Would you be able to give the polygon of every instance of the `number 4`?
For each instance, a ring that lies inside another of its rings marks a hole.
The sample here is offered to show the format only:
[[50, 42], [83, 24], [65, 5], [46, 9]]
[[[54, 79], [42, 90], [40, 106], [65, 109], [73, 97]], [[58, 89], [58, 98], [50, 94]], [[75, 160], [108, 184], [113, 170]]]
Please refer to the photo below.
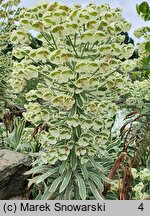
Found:
[[143, 211], [144, 209], [143, 203], [141, 203], [138, 208], [139, 210]]

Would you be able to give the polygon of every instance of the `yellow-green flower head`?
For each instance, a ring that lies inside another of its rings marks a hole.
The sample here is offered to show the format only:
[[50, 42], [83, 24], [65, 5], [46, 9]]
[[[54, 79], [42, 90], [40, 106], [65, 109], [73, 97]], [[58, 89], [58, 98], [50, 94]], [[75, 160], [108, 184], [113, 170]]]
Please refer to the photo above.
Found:
[[[142, 86], [147, 86], [146, 82], [136, 83], [132, 83], [129, 74], [140, 62], [130, 59], [134, 52], [134, 46], [131, 44], [124, 44], [124, 37], [121, 32], [130, 30], [130, 23], [123, 18], [119, 8], [111, 9], [108, 4], [97, 5], [92, 3], [83, 8], [80, 6], [69, 7], [62, 3], [56, 2], [52, 3], [47, 3], [39, 4], [28, 10], [22, 10], [17, 29], [12, 32], [10, 40], [14, 47], [13, 56], [19, 60], [14, 63], [12, 75], [10, 82], [15, 92], [22, 94], [26, 101], [24, 107], [26, 111], [22, 114], [26, 120], [32, 123], [34, 127], [42, 125], [44, 129], [35, 136], [41, 144], [43, 151], [40, 156], [43, 163], [55, 164], [60, 161], [70, 160], [70, 155], [73, 149], [75, 150], [75, 156], [83, 163], [87, 163], [90, 156], [106, 157], [107, 153], [106, 145], [110, 136], [110, 131], [113, 124], [114, 117], [119, 107], [115, 104], [115, 100], [120, 98], [120, 95], [128, 96], [127, 103], [131, 105], [136, 103], [139, 96], [135, 96], [134, 88], [138, 89], [140, 87], [142, 95], [147, 98], [148, 92], [148, 86], [146, 95], [142, 90]], [[144, 50], [144, 44], [139, 44], [139, 50], [140, 58], [147, 55]], [[30, 30], [35, 30], [38, 35], [32, 36]]]

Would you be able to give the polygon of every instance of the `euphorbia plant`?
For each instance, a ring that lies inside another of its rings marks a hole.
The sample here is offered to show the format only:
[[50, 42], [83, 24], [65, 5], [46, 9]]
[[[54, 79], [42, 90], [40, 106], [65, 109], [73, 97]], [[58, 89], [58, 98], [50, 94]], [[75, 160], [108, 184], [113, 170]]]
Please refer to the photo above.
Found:
[[[90, 4], [86, 7], [82, 8], [78, 5], [71, 8], [61, 3], [55, 2], [56, 3], [43, 4], [27, 10], [20, 16], [20, 22], [18, 29], [14, 30], [11, 36], [11, 42], [14, 43], [14, 56], [20, 61], [14, 63], [14, 69], [12, 73], [11, 83], [15, 92], [24, 94], [27, 102], [24, 106], [26, 110], [24, 117], [27, 121], [31, 122], [38, 132], [36, 136], [41, 145], [41, 150], [38, 155], [38, 159], [34, 163], [35, 167], [29, 173], [40, 174], [32, 179], [29, 184], [35, 183], [42, 184], [45, 189], [44, 193], [39, 199], [55, 198], [66, 199], [85, 199], [93, 194], [95, 199], [103, 199], [102, 194], [104, 187], [103, 185], [104, 181], [109, 181], [104, 174], [106, 171], [101, 161], [103, 157], [109, 159], [109, 155], [106, 149], [114, 116], [119, 107], [114, 103], [123, 95], [128, 94], [128, 87], [131, 82], [127, 74], [135, 67], [136, 62], [129, 60], [135, 50], [132, 44], [123, 44], [124, 37], [119, 33], [130, 30], [130, 23], [123, 18], [119, 8], [112, 9], [106, 4], [100, 5]], [[35, 42], [34, 49], [29, 46], [31, 36], [27, 30], [34, 30], [38, 32], [37, 39], [41, 42], [41, 46]]]
[[20, 0], [1, 0], [0, 3], [0, 39], [0, 88], [0, 119], [2, 119], [5, 112], [6, 105], [6, 103], [8, 108], [14, 99], [14, 96], [10, 85], [8, 82], [8, 80], [12, 71], [12, 67], [13, 63], [12, 58], [12, 45], [9, 40], [11, 32], [16, 27], [15, 22], [16, 24], [18, 14], [21, 9], [22, 8], [17, 8], [17, 7], [20, 2]]

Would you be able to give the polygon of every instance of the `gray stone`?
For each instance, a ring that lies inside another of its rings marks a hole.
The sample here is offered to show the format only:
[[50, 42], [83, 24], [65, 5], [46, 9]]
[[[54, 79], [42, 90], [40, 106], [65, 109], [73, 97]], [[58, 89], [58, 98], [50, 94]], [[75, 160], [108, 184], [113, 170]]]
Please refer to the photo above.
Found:
[[31, 163], [31, 158], [28, 156], [24, 154], [12, 151], [5, 149], [0, 149], [0, 200], [9, 199], [13, 198], [11, 197], [16, 197], [26, 192], [27, 188], [28, 181], [27, 180], [28, 176], [24, 175], [24, 172], [30, 169]]

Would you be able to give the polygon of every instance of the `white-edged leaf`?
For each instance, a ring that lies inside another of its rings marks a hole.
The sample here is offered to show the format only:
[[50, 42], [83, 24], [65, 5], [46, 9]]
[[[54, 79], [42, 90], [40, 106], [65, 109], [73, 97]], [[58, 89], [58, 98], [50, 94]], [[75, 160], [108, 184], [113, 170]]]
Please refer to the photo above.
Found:
[[110, 179], [103, 174], [100, 174], [100, 178], [107, 183], [112, 184], [114, 184], [114, 181]]
[[98, 188], [100, 192], [103, 192], [104, 188], [104, 186], [98, 176], [99, 175], [97, 175], [94, 173], [93, 172], [89, 172], [89, 176], [91, 180], [95, 183]]
[[37, 176], [30, 180], [29, 181], [28, 187], [29, 185], [29, 187], [34, 183], [38, 184], [46, 179], [55, 173], [58, 172], [58, 168], [53, 168], [55, 169], [52, 169], [45, 173], [41, 175]]
[[70, 167], [71, 165], [72, 170], [75, 170], [77, 166], [77, 157], [75, 153], [75, 148], [73, 148], [71, 152], [70, 163]]
[[32, 184], [36, 183], [36, 182], [39, 177], [40, 176], [37, 176], [31, 179], [28, 179], [29, 183], [28, 181], [28, 187], [30, 188]]
[[61, 174], [61, 176], [64, 172], [66, 168], [67, 163], [67, 159], [66, 161], [63, 161], [60, 166], [59, 169], [59, 174]]
[[76, 173], [75, 175], [79, 189], [79, 194], [82, 200], [85, 200], [86, 198], [86, 187], [84, 181], [80, 175]]
[[76, 94], [76, 100], [79, 107], [83, 107], [83, 102], [79, 94]]
[[41, 192], [33, 199], [37, 200], [41, 200], [42, 194], [41, 196]]
[[50, 176], [57, 172], [58, 172], [58, 168], [55, 168], [47, 172], [40, 176], [39, 175], [39, 179], [35, 182], [38, 184], [43, 181]]
[[94, 183], [93, 182], [89, 180], [88, 183], [90, 187], [90, 189], [92, 193], [97, 200], [103, 200], [103, 198], [98, 191]]
[[60, 193], [66, 189], [66, 187], [67, 187], [72, 175], [72, 171], [69, 169], [65, 175], [65, 176], [60, 187], [59, 191]]
[[73, 185], [72, 183], [74, 182], [70, 181], [65, 191], [64, 195], [63, 199], [64, 197], [64, 200], [71, 200], [72, 195], [73, 193], [72, 194], [73, 190], [72, 184]]
[[63, 181], [64, 177], [63, 175], [61, 176], [60, 176], [56, 179], [54, 180], [49, 189], [49, 199], [57, 189], [60, 183]]
[[79, 189], [78, 185], [76, 184], [78, 183], [74, 183], [74, 199], [76, 200], [80, 200]]
[[103, 166], [99, 164], [91, 157], [89, 157], [91, 164], [97, 169], [101, 172], [104, 172], [104, 170]]
[[85, 93], [83, 92], [81, 92], [80, 95], [86, 103], [87, 101], [88, 103], [88, 99]]
[[44, 193], [40, 198], [40, 200], [48, 200], [50, 192], [49, 193], [49, 188], [51, 187], [46, 187]]
[[79, 139], [80, 137], [82, 132], [81, 131], [81, 126], [79, 124], [76, 128], [76, 134]]
[[81, 170], [84, 178], [86, 181], [89, 177], [89, 174], [87, 169], [85, 165], [81, 164]]
[[48, 170], [49, 169], [51, 168], [46, 165], [39, 165], [41, 166], [37, 166], [25, 172], [24, 175], [34, 174], [39, 173], [43, 173], [43, 172]]
[[75, 114], [76, 110], [76, 104], [74, 104], [71, 109], [69, 113], [69, 116], [73, 116]]

